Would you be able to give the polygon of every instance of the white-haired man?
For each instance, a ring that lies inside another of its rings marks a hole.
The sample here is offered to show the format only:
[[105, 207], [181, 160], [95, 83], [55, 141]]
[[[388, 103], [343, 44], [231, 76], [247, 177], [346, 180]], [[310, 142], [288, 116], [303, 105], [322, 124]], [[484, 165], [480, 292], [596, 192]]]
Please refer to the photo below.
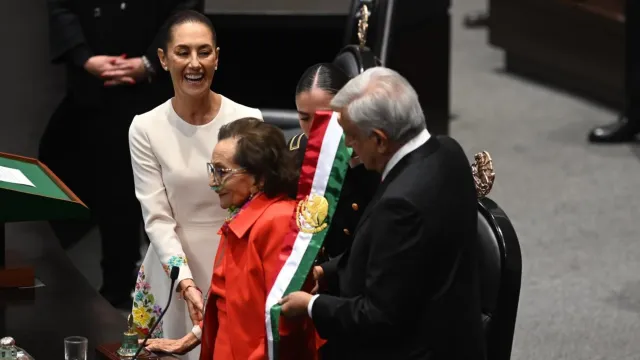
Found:
[[324, 359], [378, 359], [481, 360], [485, 358], [476, 256], [477, 202], [474, 184], [468, 161], [462, 148], [451, 137], [430, 137], [416, 92], [403, 76], [390, 69], [378, 67], [370, 69], [350, 81], [334, 98], [331, 105], [340, 115], [340, 124], [344, 130], [347, 145], [352, 147], [366, 167], [382, 173], [382, 184], [359, 222], [351, 248], [342, 255], [314, 270], [317, 277], [338, 277], [340, 293], [335, 296], [295, 292], [281, 299], [283, 315], [290, 317], [302, 315], [311, 316], [319, 334], [327, 342], [321, 351]]

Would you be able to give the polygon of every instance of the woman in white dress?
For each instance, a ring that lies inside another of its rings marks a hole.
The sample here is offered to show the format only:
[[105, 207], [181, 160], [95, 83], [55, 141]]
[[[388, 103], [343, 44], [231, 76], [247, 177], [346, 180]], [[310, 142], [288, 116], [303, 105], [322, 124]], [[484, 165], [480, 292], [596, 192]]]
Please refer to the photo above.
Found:
[[[202, 332], [197, 323], [202, 320], [203, 298], [201, 289], [208, 289], [211, 279], [214, 260], [219, 240], [218, 232], [228, 213], [220, 207], [218, 196], [206, 186], [208, 179], [207, 166], [221, 126], [244, 117], [262, 118], [260, 111], [236, 103], [210, 90], [219, 55], [214, 28], [206, 17], [196, 12], [188, 11], [175, 14], [165, 25], [166, 42], [163, 49], [157, 49], [164, 70], [171, 74], [175, 96], [151, 111], [135, 117], [130, 128], [129, 139], [136, 195], [141, 205], [147, 234], [151, 243], [139, 272], [134, 298], [133, 313], [137, 330], [142, 337], [147, 334], [167, 302], [170, 289], [169, 269], [176, 265], [180, 270], [176, 283], [178, 294], [185, 301], [173, 301], [152, 337], [181, 338], [196, 344]], [[182, 358], [191, 360], [200, 357], [198, 348]]]

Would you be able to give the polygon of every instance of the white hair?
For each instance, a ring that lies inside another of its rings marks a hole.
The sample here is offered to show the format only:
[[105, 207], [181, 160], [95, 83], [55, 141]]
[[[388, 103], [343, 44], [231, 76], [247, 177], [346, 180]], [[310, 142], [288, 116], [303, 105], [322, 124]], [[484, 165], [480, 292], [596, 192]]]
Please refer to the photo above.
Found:
[[334, 111], [345, 111], [350, 119], [363, 131], [370, 133], [375, 129], [383, 131], [391, 141], [401, 144], [406, 143], [426, 128], [425, 117], [416, 92], [406, 79], [394, 70], [382, 67], [375, 67], [367, 70], [349, 81], [335, 96], [330, 104]]

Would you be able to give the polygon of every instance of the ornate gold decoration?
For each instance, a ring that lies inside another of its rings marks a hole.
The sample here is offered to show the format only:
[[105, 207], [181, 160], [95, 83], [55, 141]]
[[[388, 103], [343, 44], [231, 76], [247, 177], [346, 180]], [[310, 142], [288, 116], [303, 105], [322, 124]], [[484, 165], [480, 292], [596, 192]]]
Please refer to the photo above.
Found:
[[492, 159], [489, 153], [485, 151], [483, 151], [474, 155], [475, 162], [472, 165], [472, 172], [474, 179], [478, 198], [482, 198], [489, 194], [495, 180], [495, 174]]
[[298, 203], [296, 214], [296, 220], [298, 228], [303, 232], [314, 234], [324, 230], [328, 225], [326, 222], [328, 214], [328, 209], [329, 205], [327, 200], [325, 197], [315, 194], [311, 194]]
[[301, 141], [303, 136], [305, 136], [304, 133], [302, 133], [295, 135], [290, 141], [289, 146], [289, 150], [291, 151], [298, 150], [300, 147]]
[[368, 20], [371, 13], [369, 11], [367, 5], [363, 3], [360, 10], [360, 14], [358, 22], [358, 37], [361, 49], [365, 47], [368, 27]]

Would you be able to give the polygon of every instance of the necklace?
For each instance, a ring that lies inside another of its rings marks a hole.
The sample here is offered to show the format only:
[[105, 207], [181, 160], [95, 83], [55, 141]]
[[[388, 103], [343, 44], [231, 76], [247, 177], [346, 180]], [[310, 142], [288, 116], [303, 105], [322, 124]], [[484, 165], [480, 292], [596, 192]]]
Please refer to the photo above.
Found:
[[220, 235], [225, 235], [228, 233], [229, 225], [238, 215], [241, 211], [247, 207], [250, 203], [260, 192], [258, 192], [249, 196], [249, 197], [242, 206], [238, 207], [234, 206], [230, 206], [228, 209], [228, 215], [218, 233]]

